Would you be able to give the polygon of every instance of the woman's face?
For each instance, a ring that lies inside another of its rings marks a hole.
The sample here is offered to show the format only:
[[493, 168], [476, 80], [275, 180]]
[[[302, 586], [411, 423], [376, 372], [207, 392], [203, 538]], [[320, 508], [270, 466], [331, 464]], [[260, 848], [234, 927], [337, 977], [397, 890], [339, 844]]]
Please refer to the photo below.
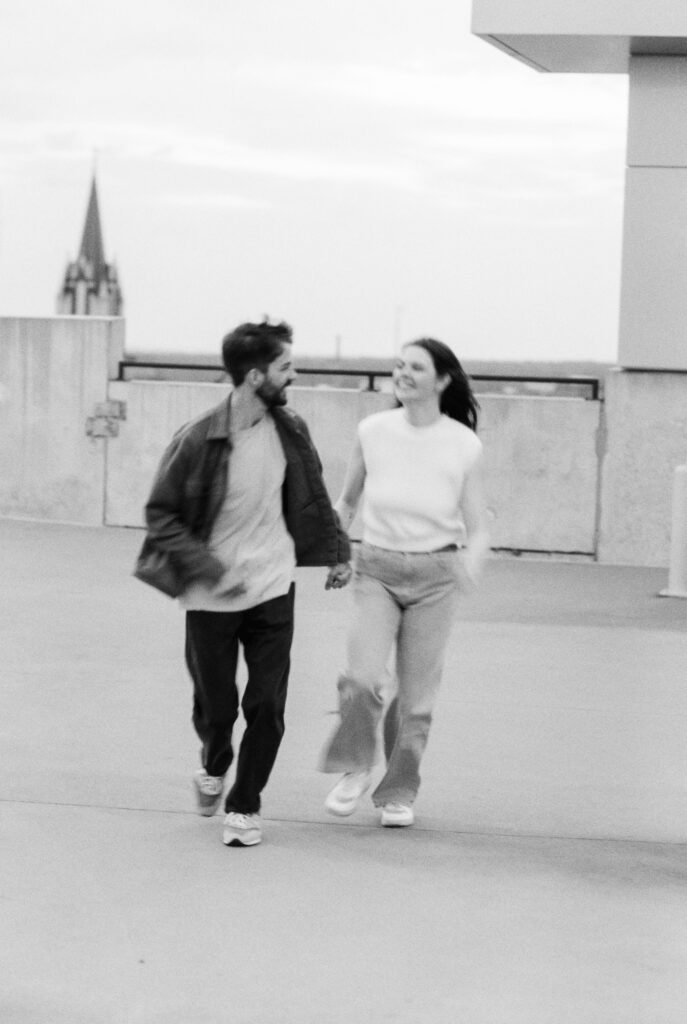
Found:
[[433, 361], [429, 353], [420, 346], [409, 344], [402, 349], [393, 371], [393, 385], [395, 397], [404, 405], [408, 402], [417, 402], [438, 401], [448, 381], [445, 376], [439, 377], [436, 372]]

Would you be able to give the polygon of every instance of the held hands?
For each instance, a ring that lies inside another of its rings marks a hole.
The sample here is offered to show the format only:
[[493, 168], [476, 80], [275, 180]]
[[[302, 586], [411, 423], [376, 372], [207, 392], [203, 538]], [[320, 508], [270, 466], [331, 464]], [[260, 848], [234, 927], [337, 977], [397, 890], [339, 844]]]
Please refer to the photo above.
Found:
[[329, 568], [328, 574], [325, 584], [325, 590], [342, 588], [346, 586], [351, 578], [352, 574], [352, 570], [349, 563], [340, 563]]

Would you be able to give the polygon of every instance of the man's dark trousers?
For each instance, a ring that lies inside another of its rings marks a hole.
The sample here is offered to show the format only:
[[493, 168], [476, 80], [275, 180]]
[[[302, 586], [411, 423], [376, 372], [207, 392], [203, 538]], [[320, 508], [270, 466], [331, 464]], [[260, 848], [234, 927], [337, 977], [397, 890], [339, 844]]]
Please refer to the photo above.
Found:
[[295, 587], [292, 583], [289, 593], [245, 610], [233, 612], [187, 611], [186, 616], [186, 662], [194, 684], [193, 724], [202, 742], [202, 764], [209, 776], [225, 776], [233, 760], [232, 730], [238, 716], [239, 704], [236, 675], [240, 643], [248, 671], [248, 678], [241, 705], [245, 721], [245, 729], [239, 750], [235, 781], [226, 798], [224, 810], [247, 814], [258, 813], [260, 809], [260, 795], [269, 778], [284, 732], [284, 718], [293, 631]]

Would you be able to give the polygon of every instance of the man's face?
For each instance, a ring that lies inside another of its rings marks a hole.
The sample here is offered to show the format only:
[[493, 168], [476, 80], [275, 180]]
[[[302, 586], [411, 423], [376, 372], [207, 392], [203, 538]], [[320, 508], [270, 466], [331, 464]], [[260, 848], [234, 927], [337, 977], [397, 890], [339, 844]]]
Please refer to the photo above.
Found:
[[291, 344], [284, 344], [282, 354], [269, 364], [262, 383], [256, 389], [256, 393], [262, 400], [267, 407], [282, 406], [287, 403], [286, 389], [295, 379], [296, 373], [292, 363]]

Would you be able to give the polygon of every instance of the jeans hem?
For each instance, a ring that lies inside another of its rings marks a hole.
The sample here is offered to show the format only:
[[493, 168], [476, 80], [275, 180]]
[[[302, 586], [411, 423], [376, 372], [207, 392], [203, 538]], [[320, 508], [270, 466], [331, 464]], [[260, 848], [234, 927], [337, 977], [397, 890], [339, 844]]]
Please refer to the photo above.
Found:
[[260, 815], [260, 806], [256, 809], [252, 810], [248, 810], [240, 808], [234, 805], [225, 805], [224, 810], [224, 814], [235, 813], [246, 815]]
[[386, 804], [395, 803], [402, 804], [408, 806], [412, 806], [418, 794], [405, 791], [396, 791], [386, 792], [386, 794], [375, 792], [372, 797], [372, 801], [375, 807], [379, 809], [383, 808]]

